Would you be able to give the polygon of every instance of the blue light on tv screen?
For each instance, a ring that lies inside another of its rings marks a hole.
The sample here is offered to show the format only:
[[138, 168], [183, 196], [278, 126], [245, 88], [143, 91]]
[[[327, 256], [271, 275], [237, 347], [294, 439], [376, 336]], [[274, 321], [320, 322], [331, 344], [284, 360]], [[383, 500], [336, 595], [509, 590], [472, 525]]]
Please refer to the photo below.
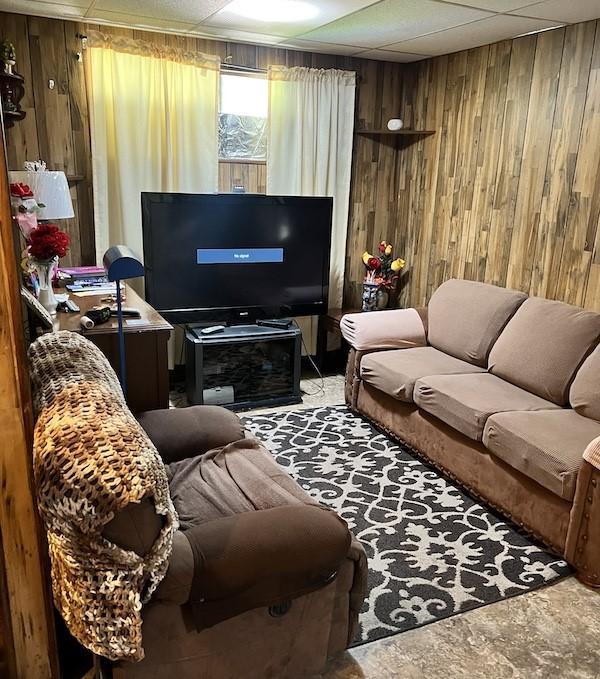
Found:
[[282, 263], [284, 260], [284, 248], [248, 248], [206, 249], [198, 248], [196, 260], [197, 264], [242, 264], [265, 263]]

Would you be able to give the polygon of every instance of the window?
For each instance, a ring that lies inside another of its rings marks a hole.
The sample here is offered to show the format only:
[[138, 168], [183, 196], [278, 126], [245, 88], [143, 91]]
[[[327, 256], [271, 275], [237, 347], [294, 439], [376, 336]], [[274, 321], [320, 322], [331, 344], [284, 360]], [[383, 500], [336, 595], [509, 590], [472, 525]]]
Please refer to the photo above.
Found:
[[222, 74], [220, 80], [219, 135], [219, 159], [224, 160], [266, 160], [266, 126], [268, 111], [268, 83], [265, 77], [253, 75]]

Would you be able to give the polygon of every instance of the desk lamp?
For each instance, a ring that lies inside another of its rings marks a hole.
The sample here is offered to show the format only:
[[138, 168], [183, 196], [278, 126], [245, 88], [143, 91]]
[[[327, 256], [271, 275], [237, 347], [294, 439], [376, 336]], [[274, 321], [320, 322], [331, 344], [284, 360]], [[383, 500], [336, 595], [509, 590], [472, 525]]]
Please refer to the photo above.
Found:
[[126, 381], [125, 348], [123, 326], [121, 287], [120, 283], [123, 280], [140, 277], [144, 275], [144, 269], [143, 265], [132, 251], [131, 249], [123, 245], [116, 245], [109, 248], [104, 255], [103, 260], [103, 264], [107, 273], [108, 280], [116, 283], [117, 312], [119, 348], [120, 381], [124, 395], [126, 396]]

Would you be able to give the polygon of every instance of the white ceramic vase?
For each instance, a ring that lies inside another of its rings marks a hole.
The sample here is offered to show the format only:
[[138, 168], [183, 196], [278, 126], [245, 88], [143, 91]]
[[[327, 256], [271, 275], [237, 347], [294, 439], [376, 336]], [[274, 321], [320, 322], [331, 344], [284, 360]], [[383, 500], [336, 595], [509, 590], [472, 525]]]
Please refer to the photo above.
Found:
[[34, 265], [37, 272], [40, 287], [39, 292], [39, 301], [52, 316], [56, 316], [57, 301], [53, 291], [52, 282], [55, 268], [58, 263], [58, 258], [55, 257], [49, 260], [35, 260]]

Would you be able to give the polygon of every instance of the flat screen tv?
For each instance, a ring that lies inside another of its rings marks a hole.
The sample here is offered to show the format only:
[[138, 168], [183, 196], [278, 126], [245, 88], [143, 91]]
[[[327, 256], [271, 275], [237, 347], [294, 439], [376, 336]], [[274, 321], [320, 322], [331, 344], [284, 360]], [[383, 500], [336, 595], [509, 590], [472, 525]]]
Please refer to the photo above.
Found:
[[324, 197], [274, 196], [251, 194], [210, 194], [142, 193], [142, 216], [146, 299], [168, 320], [175, 323], [191, 323], [205, 320], [234, 323], [266, 318], [320, 314], [327, 310], [332, 213], [333, 199]]

